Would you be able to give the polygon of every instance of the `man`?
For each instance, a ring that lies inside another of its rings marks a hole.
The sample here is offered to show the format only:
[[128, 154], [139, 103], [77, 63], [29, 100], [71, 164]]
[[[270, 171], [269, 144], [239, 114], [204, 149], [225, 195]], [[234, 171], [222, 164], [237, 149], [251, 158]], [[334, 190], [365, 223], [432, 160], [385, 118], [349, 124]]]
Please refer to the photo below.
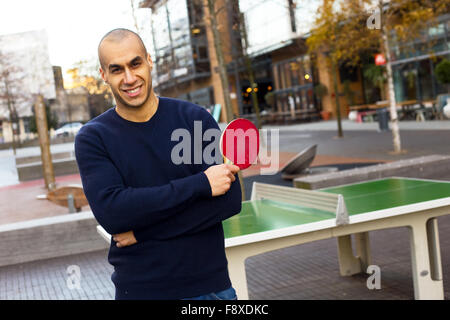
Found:
[[174, 164], [171, 158], [171, 151], [176, 143], [170, 138], [175, 129], [185, 128], [193, 135], [194, 121], [201, 121], [203, 130], [220, 128], [205, 109], [189, 102], [156, 96], [153, 90], [151, 75], [153, 63], [140, 37], [134, 32], [124, 29], [115, 29], [104, 36], [99, 45], [100, 72], [103, 79], [110, 86], [116, 101], [116, 105], [82, 127], [75, 140], [75, 152], [85, 193], [95, 217], [103, 228], [113, 235], [108, 257], [109, 262], [115, 267], [111, 278], [116, 288], [116, 299], [131, 299], [236, 298], [228, 273], [224, 245], [224, 236], [221, 221], [241, 211], [241, 192], [239, 182], [235, 175], [239, 170], [238, 166], [221, 164]]

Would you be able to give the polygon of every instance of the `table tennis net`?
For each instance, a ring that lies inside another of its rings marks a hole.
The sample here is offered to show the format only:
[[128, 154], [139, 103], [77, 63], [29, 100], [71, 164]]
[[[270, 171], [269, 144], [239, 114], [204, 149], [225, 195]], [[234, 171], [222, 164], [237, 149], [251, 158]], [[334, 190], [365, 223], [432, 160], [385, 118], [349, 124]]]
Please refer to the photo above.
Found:
[[333, 213], [336, 218], [336, 225], [343, 225], [349, 223], [348, 213], [343, 196], [341, 194], [337, 194], [311, 190], [267, 184], [264, 183], [254, 182], [252, 187], [251, 200], [264, 200], [264, 199], [288, 203], [290, 204], [313, 208]]

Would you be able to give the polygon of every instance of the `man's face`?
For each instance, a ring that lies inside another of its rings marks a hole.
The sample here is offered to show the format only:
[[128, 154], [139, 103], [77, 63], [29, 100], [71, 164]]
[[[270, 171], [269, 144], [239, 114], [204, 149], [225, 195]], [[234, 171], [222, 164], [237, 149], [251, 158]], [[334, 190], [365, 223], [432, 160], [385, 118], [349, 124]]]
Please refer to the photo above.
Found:
[[150, 95], [152, 87], [151, 71], [153, 64], [149, 54], [146, 53], [139, 40], [135, 36], [130, 36], [123, 39], [119, 42], [115, 41], [104, 41], [101, 46], [101, 53], [104, 66], [100, 68], [101, 75], [104, 81], [109, 84], [118, 105], [125, 107], [139, 108], [146, 103]]

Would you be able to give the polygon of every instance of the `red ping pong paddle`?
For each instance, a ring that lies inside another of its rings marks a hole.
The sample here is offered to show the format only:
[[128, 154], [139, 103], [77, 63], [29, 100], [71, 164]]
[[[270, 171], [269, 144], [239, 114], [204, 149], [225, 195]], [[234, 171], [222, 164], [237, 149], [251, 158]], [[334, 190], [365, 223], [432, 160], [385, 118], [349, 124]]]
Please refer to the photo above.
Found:
[[247, 168], [253, 164], [256, 160], [259, 152], [260, 142], [258, 129], [252, 122], [246, 119], [239, 118], [230, 122], [222, 133], [220, 140], [220, 150], [223, 157], [224, 157], [225, 163], [231, 163], [237, 166], [242, 170]]

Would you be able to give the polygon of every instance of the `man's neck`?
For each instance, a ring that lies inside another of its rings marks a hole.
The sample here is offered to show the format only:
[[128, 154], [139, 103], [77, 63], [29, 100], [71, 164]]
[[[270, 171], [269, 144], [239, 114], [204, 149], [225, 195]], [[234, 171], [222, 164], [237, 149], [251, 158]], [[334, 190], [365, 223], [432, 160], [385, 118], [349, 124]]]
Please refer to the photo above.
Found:
[[118, 103], [115, 109], [118, 115], [126, 120], [134, 122], [146, 122], [150, 120], [156, 112], [158, 107], [159, 99], [153, 91], [149, 97], [149, 98], [145, 104], [138, 108], [129, 107], [121, 106]]

